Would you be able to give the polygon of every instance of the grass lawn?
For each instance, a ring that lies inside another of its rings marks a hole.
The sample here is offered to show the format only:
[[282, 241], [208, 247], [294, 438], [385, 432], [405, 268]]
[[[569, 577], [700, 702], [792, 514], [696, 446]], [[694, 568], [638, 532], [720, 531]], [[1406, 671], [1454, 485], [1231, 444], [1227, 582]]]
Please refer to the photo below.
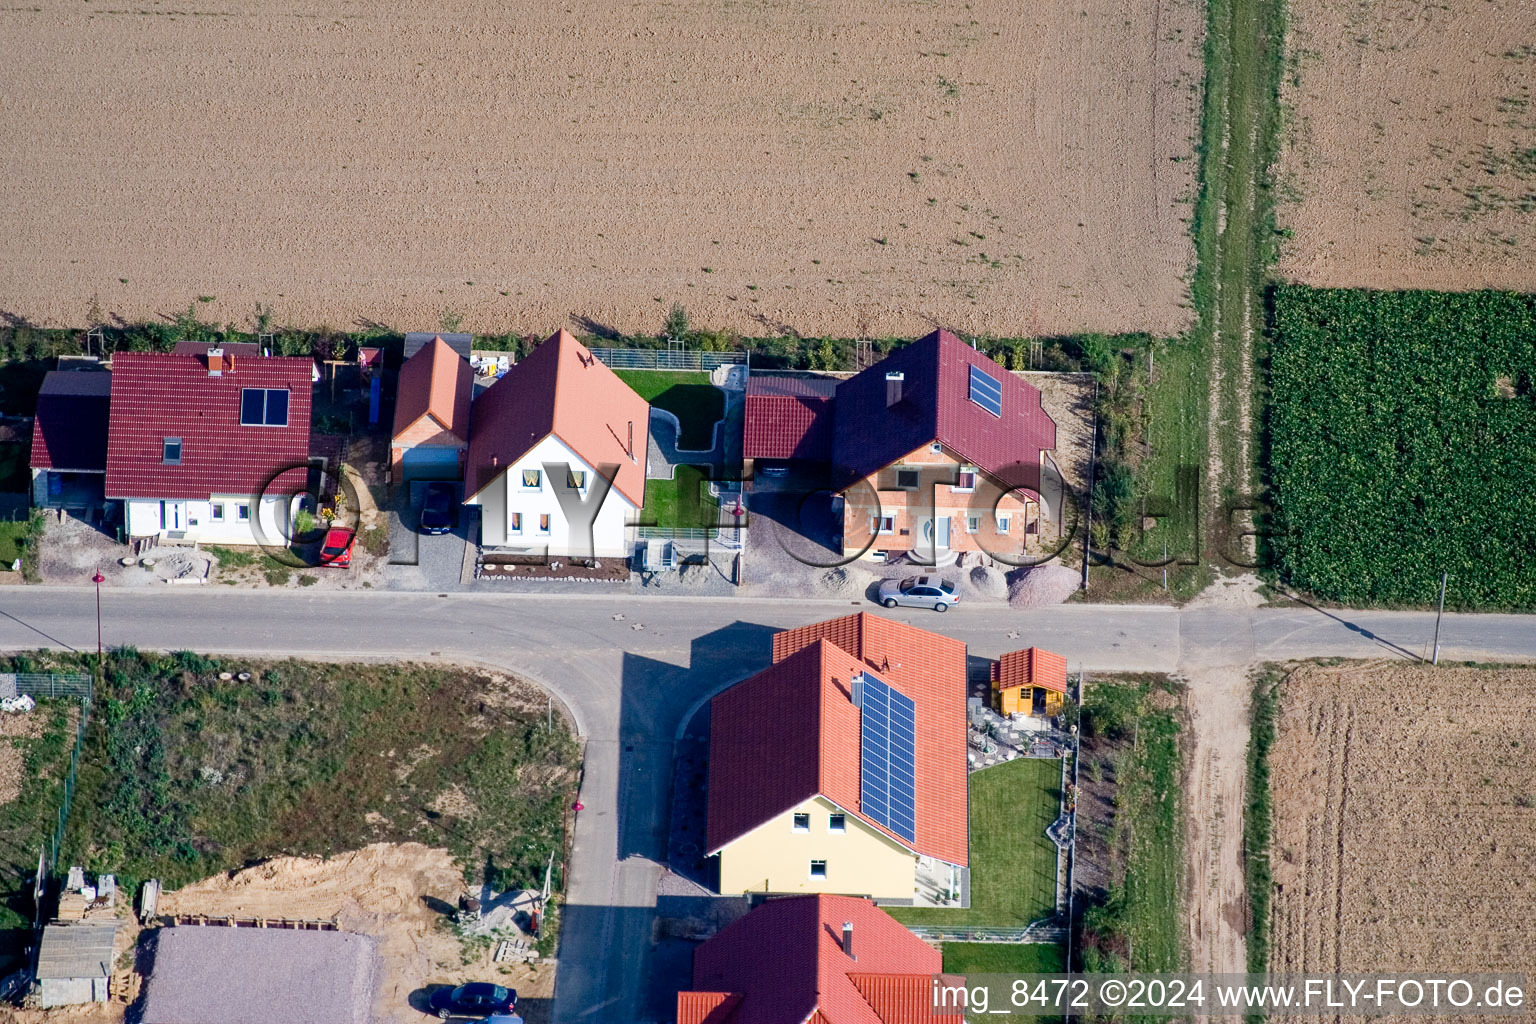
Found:
[[970, 775], [970, 837], [971, 905], [968, 909], [888, 907], [893, 917], [906, 924], [1020, 928], [1055, 913], [1056, 849], [1044, 832], [1060, 813], [1060, 761], [1020, 758]]
[[977, 943], [947, 942], [942, 945], [943, 968], [946, 973], [973, 974], [995, 973], [1000, 974], [1054, 973], [1064, 972], [1064, 950], [1061, 945], [1049, 943], [1016, 944], [1008, 943]]
[[[558, 718], [553, 732], [546, 728], [546, 697], [532, 686], [458, 669], [405, 664], [332, 664], [211, 659], [185, 651], [160, 657], [126, 649], [111, 653], [86, 739], [63, 857], [92, 871], [114, 871], [127, 892], [147, 877], [161, 877], [170, 888], [277, 854], [330, 855], [380, 841], [417, 841], [450, 849], [474, 880], [488, 874], [498, 886], [539, 884], [549, 855], [563, 844], [565, 808], [572, 798], [580, 759], [579, 746]], [[47, 667], [78, 670], [93, 659], [50, 654]], [[222, 672], [251, 673], [249, 682], [219, 679]]]
[[19, 521], [0, 521], [0, 568], [9, 569], [12, 563], [22, 555], [23, 542], [29, 534], [29, 523], [26, 519]]
[[707, 491], [708, 475], [702, 468], [693, 466], [677, 466], [673, 480], [655, 479], [646, 481], [645, 506], [641, 514], [641, 524], [665, 528], [707, 528], [717, 526], [719, 518], [718, 501]]
[[651, 370], [616, 370], [617, 375], [652, 405], [677, 415], [681, 426], [679, 447], [691, 450], [706, 450], [712, 447], [714, 424], [723, 417], [725, 405], [723, 392], [709, 383], [709, 374], [701, 372]]

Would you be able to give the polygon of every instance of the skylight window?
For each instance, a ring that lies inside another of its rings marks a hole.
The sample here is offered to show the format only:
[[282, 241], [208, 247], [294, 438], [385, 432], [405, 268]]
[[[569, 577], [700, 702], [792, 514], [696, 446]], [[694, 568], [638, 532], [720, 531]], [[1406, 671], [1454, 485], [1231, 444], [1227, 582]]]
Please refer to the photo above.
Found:
[[240, 425], [251, 426], [267, 426], [288, 427], [289, 391], [285, 389], [242, 388]]
[[182, 460], [182, 451], [183, 443], [181, 438], [168, 438], [163, 439], [163, 463], [167, 465], [179, 465]]
[[970, 385], [969, 396], [972, 401], [993, 415], [1000, 417], [1002, 409], [1002, 394], [1000, 382], [973, 364], [970, 368]]

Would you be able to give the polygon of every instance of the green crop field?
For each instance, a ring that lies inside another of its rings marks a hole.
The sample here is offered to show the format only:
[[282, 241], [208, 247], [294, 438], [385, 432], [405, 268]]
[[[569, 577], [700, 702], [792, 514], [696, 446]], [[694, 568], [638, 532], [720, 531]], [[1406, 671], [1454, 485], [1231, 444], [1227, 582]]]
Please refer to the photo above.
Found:
[[1449, 573], [1448, 607], [1533, 609], [1536, 597], [1536, 296], [1495, 293], [1374, 292], [1283, 286], [1273, 292], [1274, 338], [1271, 371], [1271, 462], [1278, 524], [1273, 546], [1282, 580], [1321, 597], [1342, 602], [1426, 605], [1435, 601], [1442, 571]]

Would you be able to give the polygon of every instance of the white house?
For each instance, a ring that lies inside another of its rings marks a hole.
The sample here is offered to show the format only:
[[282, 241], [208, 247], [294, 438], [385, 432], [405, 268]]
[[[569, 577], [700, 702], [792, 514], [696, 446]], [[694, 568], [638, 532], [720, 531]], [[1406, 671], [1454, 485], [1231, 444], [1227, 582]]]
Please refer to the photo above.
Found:
[[513, 367], [472, 404], [465, 503], [481, 506], [481, 546], [509, 551], [577, 557], [624, 557], [630, 549], [628, 531], [644, 501], [649, 405], [565, 330], [560, 330]]
[[200, 354], [119, 353], [113, 358], [112, 396], [107, 443], [105, 497], [123, 501], [129, 537], [239, 545], [287, 545], [290, 507], [306, 483], [310, 434], [311, 360], [301, 358], [249, 356], [215, 348]]

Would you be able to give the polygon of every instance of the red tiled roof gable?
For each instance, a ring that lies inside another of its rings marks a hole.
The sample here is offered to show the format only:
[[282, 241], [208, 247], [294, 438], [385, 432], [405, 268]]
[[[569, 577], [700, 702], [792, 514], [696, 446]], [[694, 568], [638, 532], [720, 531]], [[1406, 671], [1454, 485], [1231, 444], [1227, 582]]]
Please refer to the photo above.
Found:
[[[257, 495], [269, 488], [290, 491], [303, 486], [309, 452], [312, 361], [306, 358], [268, 357], [235, 359], [235, 368], [216, 377], [209, 374], [204, 356], [120, 352], [113, 357], [105, 496], [114, 499], [199, 499], [217, 493]], [[286, 389], [290, 393], [287, 427], [241, 425], [241, 391], [246, 388]], [[163, 441], [170, 437], [182, 438], [182, 458], [178, 466], [163, 463]]]
[[[966, 656], [964, 643], [875, 615], [861, 613], [781, 632], [773, 637], [773, 665], [717, 697], [712, 704], [711, 747], [707, 847], [716, 850], [818, 793], [919, 853], [959, 865], [968, 864], [968, 813], [965, 736]], [[916, 707], [916, 840], [909, 844], [860, 812], [859, 711], [850, 703], [849, 680], [867, 667], [911, 699]]]
[[[819, 895], [770, 900], [716, 934], [695, 952], [693, 984], [702, 991], [679, 993], [678, 1024], [803, 1024], [809, 1020], [833, 1024], [961, 1024], [958, 1015], [935, 1015], [931, 1009], [931, 978], [943, 968], [941, 955], [865, 898]], [[727, 1018], [699, 1017], [693, 1012], [708, 1002], [694, 997], [728, 993], [736, 999]], [[853, 957], [843, 951], [843, 924], [852, 924]]]

